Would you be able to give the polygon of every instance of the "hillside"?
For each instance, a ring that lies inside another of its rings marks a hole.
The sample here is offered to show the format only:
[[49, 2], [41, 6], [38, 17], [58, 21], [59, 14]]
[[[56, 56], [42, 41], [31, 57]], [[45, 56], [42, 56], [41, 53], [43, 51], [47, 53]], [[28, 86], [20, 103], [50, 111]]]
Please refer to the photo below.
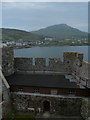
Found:
[[73, 38], [71, 37], [78, 38], [86, 38], [87, 37], [87, 33], [81, 31], [75, 28], [69, 26], [65, 24], [57, 24], [59, 25], [55, 25], [44, 28], [36, 31], [32, 31], [32, 33], [34, 33], [40, 35], [48, 36], [60, 38]]
[[[2, 37], [3, 41], [12, 41], [25, 40], [39, 40], [43, 38], [42, 36], [38, 35], [28, 32], [22, 30], [14, 29], [9, 29], [3, 28], [1, 29], [0, 27], [0, 34], [1, 32], [2, 31]], [[1, 36], [1, 35], [0, 35], [0, 36]]]
[[46, 46], [63, 45], [89, 45], [88, 41], [89, 41], [88, 37], [89, 38], [87, 33], [81, 31], [75, 28], [73, 28], [65, 24], [58, 24], [60, 25], [55, 25], [47, 27], [48, 28], [41, 29], [37, 31], [27, 32], [27, 31], [15, 29], [3, 28], [1, 29], [0, 27], [0, 40], [2, 40], [2, 42], [10, 46], [14, 46], [15, 47], [20, 46], [20, 47], [24, 46], [22, 47], [38, 46]]

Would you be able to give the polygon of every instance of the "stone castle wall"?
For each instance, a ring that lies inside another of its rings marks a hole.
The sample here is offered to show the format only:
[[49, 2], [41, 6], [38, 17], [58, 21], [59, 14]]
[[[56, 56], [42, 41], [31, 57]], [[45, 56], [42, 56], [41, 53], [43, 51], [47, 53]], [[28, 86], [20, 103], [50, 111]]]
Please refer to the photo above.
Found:
[[18, 58], [14, 58], [14, 52], [12, 47], [4, 47], [3, 49], [0, 49], [0, 51], [2, 50], [2, 70], [4, 75], [7, 76], [12, 74], [17, 71], [51, 71], [68, 74], [72, 74], [76, 79], [76, 82], [83, 85], [84, 86], [90, 87], [90, 63], [88, 63], [84, 61], [83, 60], [83, 53], [75, 52], [64, 52], [63, 56], [64, 60], [63, 62], [59, 59], [61, 58], [48, 58], [48, 64], [47, 66], [46, 59], [44, 58], [20, 58], [22, 57]]
[[[76, 79], [76, 83], [77, 82], [82, 85], [90, 88], [90, 63], [84, 62], [83, 59], [83, 55], [82, 53], [74, 52], [65, 52], [64, 55], [64, 59], [63, 63], [60, 59], [61, 58], [49, 58], [49, 62], [48, 66], [46, 63], [46, 59], [44, 58], [35, 58], [35, 62], [33, 65], [33, 58], [14, 58], [13, 48], [10, 48], [6, 47], [2, 49], [2, 70], [5, 76], [11, 75], [12, 74], [16, 71], [51, 71], [68, 74], [72, 74]], [[72, 99], [66, 98], [68, 99], [62, 98], [57, 98], [36, 96], [21, 95], [17, 95], [13, 94], [12, 97], [14, 106], [18, 108], [15, 109], [22, 110], [27, 110], [28, 103], [27, 100], [29, 100], [29, 103], [32, 99], [31, 107], [37, 107], [37, 104], [40, 108], [42, 112], [43, 110], [43, 102], [44, 100], [48, 100], [52, 102], [50, 102], [51, 109], [50, 109], [52, 113], [56, 112], [60, 112], [60, 114], [64, 114], [65, 113], [75, 115], [75, 113], [79, 114], [80, 112], [80, 110], [82, 111], [82, 116], [86, 118], [88, 116], [86, 106], [87, 108], [87, 101], [84, 101], [82, 102], [81, 99]], [[82, 110], [80, 108], [80, 107], [82, 104], [83, 102]], [[66, 106], [64, 107], [63, 108], [61, 103], [63, 103], [63, 106]], [[30, 103], [29, 104], [30, 106]], [[32, 106], [33, 105], [35, 106]], [[74, 108], [76, 109], [73, 109]], [[85, 113], [87, 114], [84, 114]]]
[[29, 113], [34, 112], [35, 114], [40, 113], [40, 114], [44, 112], [45, 111], [44, 104], [45, 101], [48, 101], [50, 106], [50, 111], [49, 111], [51, 114], [69, 116], [83, 116], [81, 117], [85, 120], [90, 120], [88, 119], [90, 116], [90, 111], [89, 107], [90, 107], [89, 101], [90, 101], [88, 98], [80, 98], [70, 97], [66, 98], [62, 97], [49, 96], [45, 95], [38, 95], [38, 94], [36, 95], [32, 94], [32, 95], [28, 93], [27, 94], [19, 93], [13, 93], [11, 94], [12, 98], [12, 104], [14, 108], [15, 109], [22, 112], [27, 112]]
[[72, 73], [73, 72], [77, 72], [78, 71], [78, 67], [79, 69], [82, 65], [83, 59], [83, 53], [73, 52], [64, 52], [64, 56], [63, 54], [64, 60], [65, 69], [67, 72], [67, 70]]
[[82, 98], [81, 113], [81, 115], [83, 118], [88, 120], [89, 119], [86, 119], [90, 117], [90, 107], [89, 109], [90, 105], [89, 102], [90, 102], [88, 98]]
[[12, 96], [13, 104], [15, 108], [16, 109], [20, 111], [24, 111], [31, 112], [30, 110], [32, 110], [32, 107], [34, 111], [32, 111], [36, 113], [40, 112], [38, 111], [39, 109], [41, 114], [42, 113], [44, 112], [44, 101], [48, 101], [50, 105], [50, 113], [55, 114], [53, 113], [60, 115], [66, 115], [75, 116], [75, 115], [77, 116], [81, 114], [81, 108], [82, 102], [81, 98], [61, 98], [57, 97], [45, 96], [32, 95], [28, 95], [17, 93], [13, 93]]
[[10, 75], [14, 73], [14, 55], [13, 48], [11, 47], [4, 47], [2, 50], [2, 62], [1, 67], [2, 65], [2, 71], [5, 76], [6, 76]]
[[3, 96], [1, 97], [3, 97], [2, 106], [2, 117], [4, 117], [7, 113], [11, 111], [11, 106], [10, 93], [9, 89], [5, 89], [3, 92]]
[[22, 57], [18, 58], [14, 58], [14, 53], [13, 48], [9, 47], [3, 47], [5, 48], [1, 49], [0, 50], [2, 50], [2, 70], [4, 75], [7, 76], [12, 74], [17, 71], [50, 71], [68, 74], [72, 74], [76, 79], [76, 82], [83, 85], [84, 86], [90, 87], [90, 63], [88, 63], [84, 61], [83, 60], [83, 53], [75, 52], [64, 52], [63, 56], [64, 60], [63, 62], [59, 59], [61, 58], [48, 58], [48, 66], [45, 58], [20, 58]]
[[0, 65], [2, 65], [2, 48], [0, 48]]
[[[83, 85], [84, 86], [90, 87], [90, 63], [88, 63], [84, 61], [83, 60], [83, 55], [82, 53], [74, 52], [65, 52], [63, 56], [64, 57], [64, 61], [63, 62], [59, 59], [61, 58], [50, 58], [47, 60], [49, 61], [48, 64], [49, 62], [48, 66], [46, 63], [46, 59], [44, 58], [34, 58], [36, 59], [30, 58], [14, 58], [15, 70], [16, 71], [51, 71], [63, 73], [67, 74], [71, 74], [76, 78], [76, 82], [79, 84]], [[33, 61], [35, 61], [34, 65], [33, 62]]]
[[[14, 58], [15, 68], [16, 72], [17, 70], [26, 71], [55, 71], [64, 72], [64, 65], [62, 61], [61, 62], [60, 58], [50, 58], [48, 59], [49, 63], [47, 66], [46, 59], [44, 58], [34, 58], [36, 59], [30, 58]], [[34, 65], [33, 62], [33, 61], [35, 61]]]
[[[0, 65], [0, 118], [1, 118], [7, 114], [7, 111], [8, 113], [11, 109], [11, 105], [10, 96], [9, 86], [4, 76], [3, 75], [2, 70]], [[2, 115], [1, 116], [1, 114], [2, 114]]]
[[83, 53], [73, 52], [65, 52], [64, 55], [64, 61], [65, 71], [69, 71], [76, 79], [77, 81], [76, 82], [84, 86], [90, 87], [90, 63], [83, 61]]

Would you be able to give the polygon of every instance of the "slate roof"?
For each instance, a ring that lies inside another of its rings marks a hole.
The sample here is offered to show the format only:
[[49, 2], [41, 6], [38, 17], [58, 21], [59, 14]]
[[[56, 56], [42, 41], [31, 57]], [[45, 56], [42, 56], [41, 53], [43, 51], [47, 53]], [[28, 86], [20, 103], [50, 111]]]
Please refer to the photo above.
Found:
[[57, 88], [79, 88], [79, 86], [74, 82], [70, 82], [68, 78], [67, 80], [64, 75], [48, 75], [34, 74], [15, 74], [11, 75], [7, 77], [6, 78], [10, 86], [29, 86], [38, 87], [42, 87]]

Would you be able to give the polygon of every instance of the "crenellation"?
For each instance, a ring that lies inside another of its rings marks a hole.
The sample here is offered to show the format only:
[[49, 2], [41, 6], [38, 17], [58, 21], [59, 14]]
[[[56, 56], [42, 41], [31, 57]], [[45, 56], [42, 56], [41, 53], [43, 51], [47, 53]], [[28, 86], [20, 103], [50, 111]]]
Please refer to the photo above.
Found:
[[70, 74], [72, 71], [72, 65], [76, 57], [76, 52], [72, 53], [74, 52], [69, 53], [71, 52], [64, 52], [63, 56], [64, 58], [64, 68], [66, 72], [67, 70]]
[[[49, 62], [49, 63], [47, 66], [46, 59], [46, 58], [14, 58], [15, 66], [15, 71], [19, 70], [34, 71], [57, 71], [64, 72], [64, 66], [63, 68], [64, 65], [62, 61], [61, 62], [60, 58], [51, 58], [47, 59]], [[35, 63], [36, 64], [33, 64], [33, 60]]]
[[[64, 52], [63, 57], [64, 57], [64, 61], [63, 62], [59, 59], [61, 58], [49, 58], [47, 59], [49, 64], [47, 66], [46, 59], [47, 58], [20, 58], [22, 57], [18, 58], [14, 58], [13, 48], [9, 47], [5, 47], [1, 49], [2, 51], [3, 56], [2, 57], [3, 60], [2, 65], [4, 75], [7, 76], [14, 73], [14, 72], [19, 71], [42, 71], [40, 72], [51, 71], [58, 72], [67, 74], [71, 74], [76, 78], [76, 82], [84, 86], [90, 87], [90, 63], [83, 61], [83, 53], [77, 52]], [[34, 64], [33, 65], [33, 60], [36, 63]]]
[[46, 59], [44, 58], [35, 58], [35, 70], [39, 70], [37, 71], [41, 70], [45, 70], [44, 69], [46, 66]]
[[[90, 68], [90, 64], [84, 61], [83, 60], [83, 54], [78, 52], [64, 52], [63, 58], [64, 56], [64, 60], [63, 62], [59, 59], [61, 58], [48, 58], [49, 63], [47, 67], [46, 62], [46, 58], [20, 58], [22, 57], [18, 58], [14, 58], [13, 51], [13, 49], [11, 48], [6, 48], [8, 47], [4, 48], [3, 49], [3, 54], [6, 54], [6, 56], [3, 56], [3, 60], [2, 64], [3, 72], [6, 76], [11, 74], [15, 71], [13, 70], [18, 71], [18, 70], [21, 71], [55, 71], [62, 72], [66, 74], [67, 72], [67, 74], [71, 74], [77, 79], [77, 83], [79, 83], [83, 85], [84, 86], [90, 87], [90, 70], [89, 72]], [[34, 66], [33, 61], [35, 61], [35, 65]]]
[[33, 58], [14, 58], [14, 64], [15, 62], [14, 68], [15, 66], [15, 71], [20, 70], [32, 70], [33, 68]]
[[83, 53], [77, 53], [77, 58], [81, 61], [83, 61]]
[[63, 72], [65, 70], [63, 69], [64, 67], [63, 63], [60, 58], [49, 58], [49, 66], [48, 66], [51, 70], [60, 71], [58, 72]]

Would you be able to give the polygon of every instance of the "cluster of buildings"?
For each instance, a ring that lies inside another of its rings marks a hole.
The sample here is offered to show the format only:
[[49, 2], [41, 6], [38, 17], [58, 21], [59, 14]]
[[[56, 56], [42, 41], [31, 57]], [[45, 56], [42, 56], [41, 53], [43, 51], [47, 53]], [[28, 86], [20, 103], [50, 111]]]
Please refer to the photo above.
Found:
[[[16, 41], [18, 42], [14, 41], [13, 41], [2, 43], [2, 46], [7, 47], [5, 46], [18, 47], [28, 47], [36, 45], [45, 45], [50, 43], [46, 41], [41, 40], [43, 41], [37, 40], [30, 40], [22, 41], [24, 40], [20, 41]], [[1, 45], [0, 44], [0, 46], [1, 46]]]
[[4, 46], [4, 47], [8, 46], [15, 47], [26, 47], [27, 46], [28, 47], [36, 45], [36, 46], [43, 45], [49, 45], [53, 44], [57, 45], [62, 44], [60, 45], [65, 44], [78, 44], [76, 43], [81, 44], [87, 44], [90, 42], [86, 39], [88, 38], [80, 38], [82, 39], [78, 38], [77, 39], [72, 37], [72, 39], [70, 38], [71, 39], [67, 38], [69, 39], [64, 38], [66, 39], [61, 39], [49, 37], [45, 37], [44, 39], [40, 40], [23, 40], [21, 39], [17, 41], [17, 40], [12, 41], [8, 40], [6, 41], [5, 39], [5, 42], [1, 43], [0, 42], [0, 46]]

